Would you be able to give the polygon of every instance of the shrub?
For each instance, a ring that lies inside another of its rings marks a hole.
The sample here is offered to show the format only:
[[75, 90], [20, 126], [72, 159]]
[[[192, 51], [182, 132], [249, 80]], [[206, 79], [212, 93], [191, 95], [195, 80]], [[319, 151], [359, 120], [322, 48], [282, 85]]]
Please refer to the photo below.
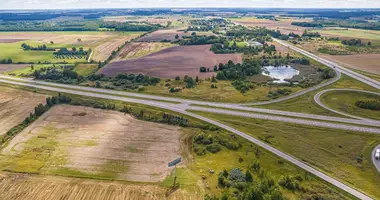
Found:
[[231, 180], [233, 182], [245, 182], [245, 176], [242, 172], [241, 169], [237, 168], [235, 168], [230, 171], [229, 180]]
[[206, 148], [209, 152], [213, 153], [217, 153], [217, 152], [221, 151], [221, 146], [218, 144], [212, 143], [214, 144], [207, 145]]

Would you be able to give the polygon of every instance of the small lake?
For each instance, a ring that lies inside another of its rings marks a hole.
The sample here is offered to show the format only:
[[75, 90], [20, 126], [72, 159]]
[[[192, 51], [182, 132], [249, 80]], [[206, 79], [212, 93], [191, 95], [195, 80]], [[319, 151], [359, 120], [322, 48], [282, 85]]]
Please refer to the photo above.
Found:
[[265, 66], [267, 67], [263, 67], [263, 71], [262, 75], [268, 76], [276, 80], [273, 81], [273, 83], [287, 83], [286, 79], [290, 79], [294, 76], [299, 74], [299, 71], [290, 66], [280, 66], [276, 67], [272, 66]]

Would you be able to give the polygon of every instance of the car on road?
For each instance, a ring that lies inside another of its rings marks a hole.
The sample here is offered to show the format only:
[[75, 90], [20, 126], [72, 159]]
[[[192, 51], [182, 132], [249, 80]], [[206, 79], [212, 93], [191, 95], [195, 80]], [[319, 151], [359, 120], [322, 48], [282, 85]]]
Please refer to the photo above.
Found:
[[380, 148], [378, 148], [377, 150], [376, 148], [376, 153], [380, 153]]
[[380, 159], [380, 152], [376, 152], [375, 155], [375, 159], [378, 160]]

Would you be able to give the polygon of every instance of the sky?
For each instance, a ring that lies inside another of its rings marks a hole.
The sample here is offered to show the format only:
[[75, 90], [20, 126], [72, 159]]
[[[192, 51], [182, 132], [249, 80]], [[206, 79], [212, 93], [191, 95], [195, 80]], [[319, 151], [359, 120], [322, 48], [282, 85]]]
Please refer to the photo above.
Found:
[[380, 8], [380, 0], [0, 0], [0, 9], [56, 9], [79, 8], [153, 8], [166, 7], [164, 8], [173, 7], [232, 7], [255, 8], [335, 8]]

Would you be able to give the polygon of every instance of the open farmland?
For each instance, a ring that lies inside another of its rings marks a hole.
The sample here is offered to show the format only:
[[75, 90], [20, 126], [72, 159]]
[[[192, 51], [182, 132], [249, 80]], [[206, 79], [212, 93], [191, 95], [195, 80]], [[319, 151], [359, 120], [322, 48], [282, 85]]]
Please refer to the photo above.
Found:
[[214, 73], [199, 73], [199, 67], [203, 66], [211, 68], [220, 63], [226, 63], [230, 60], [236, 63], [242, 62], [242, 56], [239, 54], [215, 54], [209, 50], [211, 45], [195, 45], [193, 46], [179, 46], [168, 48], [159, 52], [151, 54], [142, 58], [125, 61], [114, 62], [102, 68], [99, 73], [112, 76], [118, 73], [142, 73], [149, 76], [167, 78], [173, 78], [177, 76], [183, 76], [187, 75], [192, 76], [198, 76], [201, 78], [211, 77]]
[[139, 58], [162, 50], [171, 47], [175, 46], [176, 45], [170, 43], [154, 42], [148, 42], [150, 43], [144, 42], [135, 42], [127, 45], [120, 51], [114, 60], [114, 61], [121, 60], [126, 60]]
[[306, 28], [291, 25], [292, 21], [293, 20], [287, 19], [281, 19], [278, 21], [271, 20], [267, 19], [247, 18], [232, 18], [234, 19], [230, 19], [237, 24], [244, 25], [242, 26], [254, 27], [258, 26], [259, 27], [265, 27], [269, 29], [279, 30], [284, 34], [288, 34], [292, 32], [298, 34], [302, 34]]
[[182, 17], [176, 16], [171, 16], [167, 15], [169, 16], [109, 16], [103, 17], [104, 22], [105, 21], [124, 22], [144, 22], [152, 24], [159, 24], [163, 26], [166, 26], [169, 22], [176, 23]]
[[20, 123], [24, 121], [25, 118], [29, 116], [30, 113], [34, 111], [34, 107], [41, 103], [45, 103], [46, 96], [38, 94], [1, 86], [0, 89], [0, 136], [5, 134], [12, 128]]
[[26, 68], [30, 66], [29, 64], [0, 64], [0, 73], [8, 72], [12, 71]]
[[[178, 34], [179, 37], [182, 38], [182, 36], [190, 36], [192, 32], [190, 31], [186, 33], [183, 31], [182, 31], [175, 29], [165, 29], [161, 30], [158, 30], [147, 35], [136, 40], [139, 42], [159, 42], [165, 40], [173, 41], [175, 40], [175, 36]], [[214, 33], [208, 32], [197, 32], [197, 35], [211, 35]]]
[[74, 47], [78, 48], [83, 47], [85, 51], [91, 48], [93, 51], [92, 59], [97, 61], [108, 58], [110, 54], [125, 42], [130, 40], [140, 35], [142, 32], [127, 32], [123, 33], [109, 32], [2, 32], [0, 35], [0, 40], [15, 41], [15, 42], [0, 43], [0, 48], [4, 50], [0, 50], [0, 59], [4, 59], [12, 58], [13, 63], [22, 62], [61, 62], [65, 61], [68, 62], [85, 61], [85, 59], [54, 59], [53, 51], [26, 51], [22, 49], [21, 45], [25, 43], [32, 46], [45, 45], [49, 48], [66, 48], [70, 49]]
[[1, 200], [14, 200], [29, 199], [38, 200], [55, 199], [76, 200], [80, 199], [103, 200], [118, 200], [141, 199], [153, 200], [164, 199], [174, 199], [178, 200], [187, 199], [202, 199], [201, 195], [188, 192], [183, 190], [179, 190], [173, 193], [168, 197], [165, 196], [166, 189], [157, 185], [150, 185], [136, 184], [113, 181], [103, 181], [87, 179], [69, 178], [63, 177], [43, 176], [23, 174], [13, 174], [8, 173], [0, 175], [1, 182], [0, 187]]
[[322, 55], [320, 56], [330, 60], [331, 60], [349, 68], [356, 69], [376, 74], [380, 74], [380, 61], [379, 63], [380, 58], [380, 54], [358, 54], [356, 55]]
[[62, 105], [54, 107], [15, 137], [2, 151], [1, 167], [15, 172], [29, 172], [45, 174], [54, 174], [70, 176], [125, 180], [143, 182], [155, 182], [162, 181], [168, 174], [167, 163], [180, 155], [180, 138], [181, 134], [178, 127], [171, 126], [141, 121], [120, 112], [99, 110], [92, 108]]

